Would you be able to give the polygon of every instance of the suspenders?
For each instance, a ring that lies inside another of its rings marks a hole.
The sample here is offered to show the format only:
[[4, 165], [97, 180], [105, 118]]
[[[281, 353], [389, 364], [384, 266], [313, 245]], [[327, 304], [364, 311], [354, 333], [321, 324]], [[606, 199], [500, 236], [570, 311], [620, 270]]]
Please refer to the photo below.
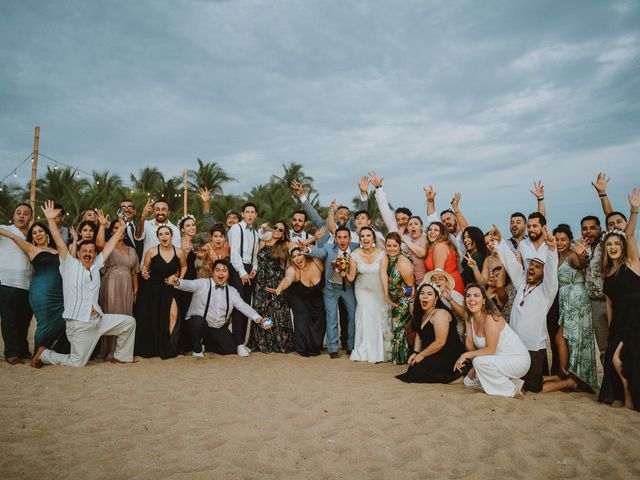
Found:
[[[238, 224], [240, 231], [241, 238], [240, 241], [240, 254], [241, 260], [243, 256], [244, 242], [244, 231], [243, 233], [244, 228], [240, 225]], [[251, 250], [251, 262], [253, 262], [253, 258], [255, 246], [255, 237], [256, 233], [255, 230], [252, 231], [253, 235], [253, 247]]]
[[[213, 281], [209, 278], [209, 284], [208, 295], [207, 299], [204, 313], [203, 318], [206, 320], [210, 304], [212, 288]], [[229, 292], [228, 285], [225, 285], [226, 304], [225, 311], [225, 322], [229, 321], [228, 320], [229, 314]]]

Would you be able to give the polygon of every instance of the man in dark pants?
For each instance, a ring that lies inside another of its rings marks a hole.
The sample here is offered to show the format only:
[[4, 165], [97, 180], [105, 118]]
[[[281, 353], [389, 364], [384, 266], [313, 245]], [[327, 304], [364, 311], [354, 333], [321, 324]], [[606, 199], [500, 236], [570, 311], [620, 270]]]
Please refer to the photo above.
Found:
[[209, 349], [215, 353], [226, 355], [236, 353], [241, 356], [247, 356], [242, 344], [238, 343], [227, 327], [227, 322], [231, 312], [237, 310], [259, 324], [263, 321], [262, 317], [246, 303], [242, 299], [234, 287], [227, 285], [229, 274], [229, 266], [222, 260], [216, 260], [213, 265], [213, 272], [212, 279], [204, 279], [188, 280], [180, 279], [175, 275], [168, 278], [167, 283], [182, 291], [194, 292], [187, 315], [193, 357], [203, 357], [202, 346], [202, 340], [205, 339]]
[[[32, 312], [29, 302], [29, 290], [31, 278], [31, 264], [27, 255], [9, 238], [0, 235], [0, 323], [4, 346], [5, 361], [11, 364], [22, 363], [22, 360], [31, 358], [27, 337]], [[22, 203], [15, 208], [12, 219], [12, 225], [2, 225], [0, 228], [11, 232], [15, 235], [24, 240], [28, 231], [33, 215], [30, 205]]]
[[[253, 225], [257, 215], [257, 209], [254, 203], [247, 202], [242, 207], [243, 220], [230, 228], [228, 234], [232, 267], [229, 275], [230, 283], [239, 293], [244, 302], [251, 305], [258, 265], [257, 256], [259, 245], [259, 239], [258, 234]], [[247, 352], [251, 351], [245, 346], [247, 326], [247, 318], [240, 310], [234, 310], [232, 316], [232, 331], [239, 349]]]

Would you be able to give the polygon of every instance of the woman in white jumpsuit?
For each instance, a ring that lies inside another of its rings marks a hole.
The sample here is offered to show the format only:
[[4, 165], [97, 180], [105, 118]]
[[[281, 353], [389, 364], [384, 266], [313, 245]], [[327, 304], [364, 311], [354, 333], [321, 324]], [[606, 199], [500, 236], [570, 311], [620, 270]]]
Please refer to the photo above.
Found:
[[472, 360], [473, 367], [464, 379], [464, 385], [469, 387], [482, 388], [487, 394], [508, 397], [514, 397], [522, 394], [521, 389], [524, 383], [521, 379], [527, 372], [530, 366], [530, 356], [528, 350], [518, 336], [505, 321], [498, 310], [487, 296], [483, 287], [471, 283], [465, 290], [465, 318], [467, 335], [465, 344], [468, 351], [460, 356], [454, 368], [461, 370], [467, 360]]

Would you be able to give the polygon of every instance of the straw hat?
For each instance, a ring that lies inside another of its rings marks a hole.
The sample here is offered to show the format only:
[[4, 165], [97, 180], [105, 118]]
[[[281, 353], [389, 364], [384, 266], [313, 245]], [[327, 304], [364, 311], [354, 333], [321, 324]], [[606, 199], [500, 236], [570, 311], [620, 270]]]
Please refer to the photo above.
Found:
[[446, 278], [449, 288], [449, 289], [453, 290], [455, 286], [455, 281], [451, 275], [447, 272], [440, 268], [435, 268], [435, 269], [425, 274], [425, 275], [421, 283], [424, 284], [428, 284], [432, 283], [432, 277], [435, 275], [442, 275]]

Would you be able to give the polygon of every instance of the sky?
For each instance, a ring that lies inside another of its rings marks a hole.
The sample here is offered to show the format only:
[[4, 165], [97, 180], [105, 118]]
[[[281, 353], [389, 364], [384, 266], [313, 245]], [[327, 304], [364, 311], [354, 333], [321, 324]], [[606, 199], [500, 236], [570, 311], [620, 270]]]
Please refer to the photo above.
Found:
[[[384, 186], [391, 203], [424, 215], [424, 185], [434, 185], [438, 209], [445, 209], [455, 191], [462, 192], [461, 209], [471, 223], [487, 229], [493, 222], [505, 227], [512, 211], [533, 212], [536, 203], [530, 191], [534, 179], [543, 181], [550, 225], [566, 221], [576, 229], [582, 215], [601, 214], [598, 197], [590, 183], [601, 170], [611, 176], [609, 191], [614, 208], [628, 212], [627, 194], [640, 180], [640, 1], [503, 1], [279, 0], [197, 1], [193, 0], [65, 1], [3, 0], [0, 4], [0, 180], [32, 151], [34, 126], [41, 126], [40, 152], [86, 170], [109, 171], [127, 178], [145, 166], [157, 166], [168, 178], [196, 165], [196, 159], [217, 162], [238, 181], [226, 186], [225, 193], [240, 194], [282, 172], [282, 165], [297, 161], [313, 179], [323, 204], [349, 202], [357, 192], [356, 179], [373, 169], [385, 178]], [[31, 167], [26, 163], [14, 181], [25, 184]]]

